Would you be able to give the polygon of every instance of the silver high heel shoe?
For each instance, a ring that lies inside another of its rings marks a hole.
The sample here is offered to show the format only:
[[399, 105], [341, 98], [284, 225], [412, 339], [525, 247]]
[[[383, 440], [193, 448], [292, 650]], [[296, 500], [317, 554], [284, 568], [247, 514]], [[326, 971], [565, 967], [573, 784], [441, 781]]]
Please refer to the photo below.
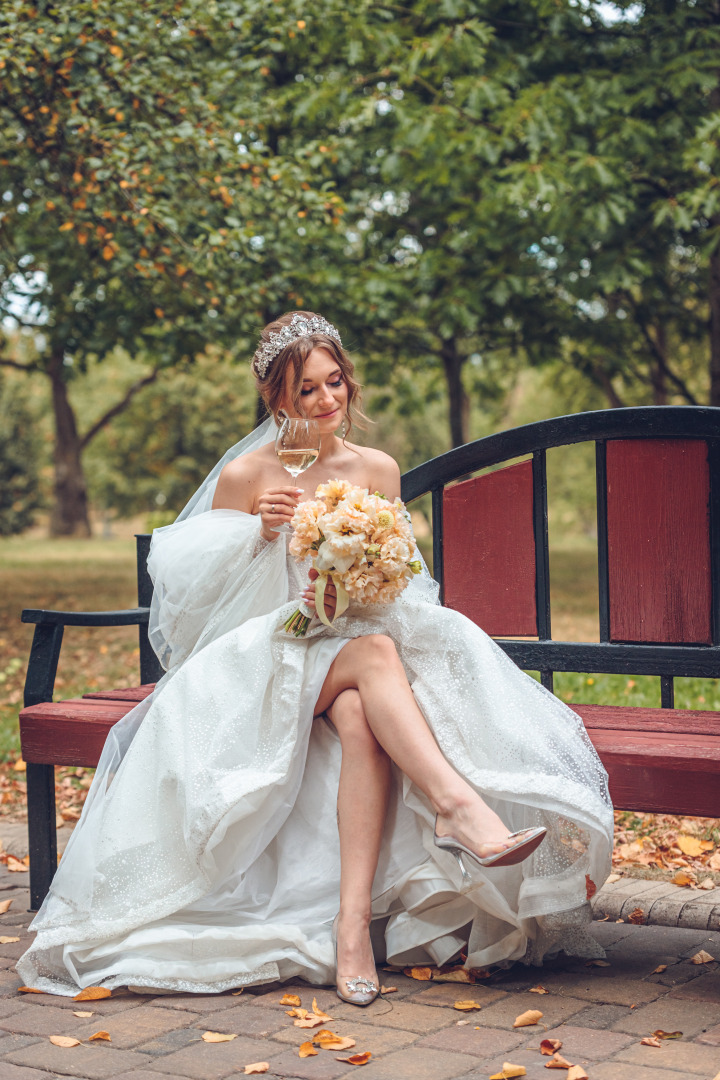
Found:
[[437, 823], [438, 815], [435, 816], [434, 842], [437, 847], [454, 855], [461, 871], [464, 885], [471, 883], [472, 879], [463, 861], [462, 855], [469, 856], [482, 867], [505, 866], [517, 864], [533, 853], [545, 837], [547, 830], [543, 827], [520, 830], [509, 834], [507, 838], [522, 837], [525, 838], [493, 855], [480, 857], [452, 836], [438, 836], [437, 831]]
[[[339, 917], [339, 912], [332, 923], [332, 938], [334, 951], [336, 974], [336, 994], [342, 1000], [355, 1005], [366, 1006], [373, 1002], [379, 994], [379, 987], [374, 981], [360, 976], [354, 977], [340, 976], [337, 972], [337, 928]], [[342, 980], [348, 992], [342, 993], [340, 984]]]

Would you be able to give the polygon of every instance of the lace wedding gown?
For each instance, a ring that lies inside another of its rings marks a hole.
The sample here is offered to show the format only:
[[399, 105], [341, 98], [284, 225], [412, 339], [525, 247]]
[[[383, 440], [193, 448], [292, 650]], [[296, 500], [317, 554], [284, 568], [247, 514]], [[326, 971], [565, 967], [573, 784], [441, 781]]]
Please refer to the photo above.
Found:
[[[454, 857], [433, 847], [433, 813], [426, 797], [397, 768], [373, 892], [375, 950], [397, 964], [445, 963], [467, 946], [469, 967], [521, 960], [538, 964], [546, 952], [561, 950], [586, 957], [603, 954], [588, 932], [588, 890], [603, 882], [609, 869], [613, 822], [604, 770], [577, 715], [515, 666], [491, 639], [462, 615], [439, 606], [430, 576], [415, 579], [394, 605], [351, 609], [329, 631], [315, 620], [306, 639], [296, 639], [282, 630], [308, 575], [287, 557], [285, 537], [266, 545], [259, 536], [260, 519], [232, 509], [200, 512], [155, 533], [149, 566], [155, 581], [151, 638], [168, 671], [152, 696], [130, 712], [110, 733], [80, 822], [71, 837], [48, 896], [32, 925], [38, 936], [17, 966], [25, 984], [67, 996], [88, 985], [164, 987], [205, 993], [296, 976], [321, 985], [335, 980], [330, 928], [338, 906], [340, 863], [335, 809], [341, 756], [339, 737], [326, 719], [313, 719], [313, 710], [329, 666], [348, 639], [370, 633], [388, 634], [395, 642], [415, 697], [446, 757], [498, 812], [510, 830], [544, 824], [548, 836], [532, 856], [517, 866], [473, 871], [473, 886], [465, 892]], [[356, 799], [364, 800], [362, 775], [357, 777]]]

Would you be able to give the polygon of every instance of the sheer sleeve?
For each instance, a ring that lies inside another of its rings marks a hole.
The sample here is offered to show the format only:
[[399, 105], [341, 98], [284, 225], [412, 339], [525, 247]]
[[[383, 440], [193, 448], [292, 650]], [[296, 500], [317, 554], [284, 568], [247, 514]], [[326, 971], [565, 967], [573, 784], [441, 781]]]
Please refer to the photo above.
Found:
[[155, 586], [150, 615], [149, 639], [164, 668], [169, 671], [213, 640], [251, 618], [268, 613], [288, 600], [288, 580], [284, 537], [269, 543], [261, 537], [259, 517], [234, 510], [220, 509], [201, 513], [154, 532], [147, 567]]

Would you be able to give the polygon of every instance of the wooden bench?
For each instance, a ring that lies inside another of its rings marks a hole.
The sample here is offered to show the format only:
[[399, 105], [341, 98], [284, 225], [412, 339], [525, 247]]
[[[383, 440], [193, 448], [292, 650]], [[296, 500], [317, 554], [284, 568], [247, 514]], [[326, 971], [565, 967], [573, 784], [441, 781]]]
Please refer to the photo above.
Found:
[[[720, 816], [720, 713], [673, 709], [675, 676], [720, 677], [720, 407], [649, 407], [611, 410], [562, 417], [506, 431], [457, 448], [407, 473], [402, 479], [405, 502], [432, 494], [434, 575], [440, 583], [443, 602], [480, 624], [522, 669], [540, 672], [541, 682], [552, 691], [554, 672], [623, 673], [659, 677], [662, 708], [621, 707], [592, 704], [575, 706], [607, 770], [616, 808], [706, 816]], [[161, 670], [146, 638], [151, 586], [146, 567], [150, 537], [138, 536], [138, 608], [122, 612], [78, 613], [23, 611], [22, 620], [36, 624], [20, 721], [22, 750], [27, 766], [31, 907], [36, 910], [47, 891], [56, 865], [54, 765], [95, 766], [110, 727], [150, 691]], [[595, 443], [598, 533], [599, 642], [577, 643], [551, 640], [546, 459], [548, 448], [584, 442]], [[53, 686], [64, 626], [140, 625], [140, 686], [52, 703]]]

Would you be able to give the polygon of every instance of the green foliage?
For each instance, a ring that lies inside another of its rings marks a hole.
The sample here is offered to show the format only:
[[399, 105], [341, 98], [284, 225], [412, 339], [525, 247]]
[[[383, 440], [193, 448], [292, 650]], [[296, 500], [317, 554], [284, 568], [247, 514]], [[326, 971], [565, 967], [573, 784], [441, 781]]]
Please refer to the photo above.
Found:
[[22, 532], [33, 524], [35, 513], [41, 506], [41, 497], [39, 491], [39, 448], [36, 436], [35, 417], [28, 401], [24, 386], [18, 384], [18, 378], [0, 380], [0, 536], [8, 536]]

